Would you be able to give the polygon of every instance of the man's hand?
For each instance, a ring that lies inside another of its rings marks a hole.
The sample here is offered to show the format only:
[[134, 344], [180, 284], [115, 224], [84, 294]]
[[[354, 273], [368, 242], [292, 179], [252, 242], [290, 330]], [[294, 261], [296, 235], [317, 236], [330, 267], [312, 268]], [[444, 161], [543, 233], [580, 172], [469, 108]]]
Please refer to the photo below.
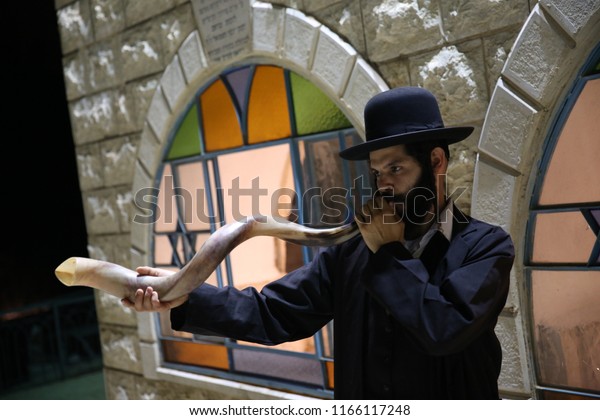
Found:
[[[185, 295], [172, 301], [166, 302], [162, 302], [160, 301], [157, 293], [150, 286], [145, 289], [137, 289], [135, 295], [135, 301], [133, 302], [126, 298], [122, 299], [121, 302], [124, 306], [135, 310], [138, 312], [145, 312], [149, 311], [154, 312], [164, 312], [181, 305], [188, 299], [188, 295]], [[161, 276], [168, 276], [174, 273], [168, 270], [144, 266], [136, 268], [136, 271], [141, 275], [160, 277]]]
[[392, 242], [404, 240], [405, 224], [397, 215], [393, 206], [382, 195], [377, 195], [371, 200], [369, 200], [355, 216], [356, 221], [361, 234], [368, 248], [375, 254], [382, 245]]

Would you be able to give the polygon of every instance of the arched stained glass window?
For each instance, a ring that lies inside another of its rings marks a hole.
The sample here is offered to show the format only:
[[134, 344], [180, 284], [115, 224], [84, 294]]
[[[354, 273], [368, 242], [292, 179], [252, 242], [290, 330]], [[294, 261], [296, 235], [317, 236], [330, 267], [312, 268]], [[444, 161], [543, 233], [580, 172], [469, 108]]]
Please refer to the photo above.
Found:
[[[361, 141], [348, 120], [336, 105], [311, 82], [284, 68], [267, 65], [250, 65], [228, 70], [200, 89], [173, 129], [157, 183], [160, 187], [153, 236], [154, 266], [177, 270], [193, 257], [211, 233], [225, 224], [253, 214], [271, 214], [311, 226], [332, 226], [347, 222], [353, 214], [349, 191], [353, 180], [368, 173], [364, 162], [341, 162], [338, 151]], [[315, 396], [331, 397], [333, 386], [333, 354], [332, 325], [328, 325], [311, 338], [270, 347], [224, 338], [194, 335], [171, 330], [168, 315], [158, 317], [164, 362], [167, 366]], [[269, 237], [256, 237], [237, 246], [207, 281], [216, 286], [230, 285], [238, 288], [253, 287], [260, 289], [263, 285], [308, 262], [316, 250], [298, 246]], [[340, 204], [339, 195], [347, 197], [346, 205]]]
[[534, 190], [527, 236], [531, 238], [527, 252], [527, 270], [529, 283], [535, 367], [540, 398], [562, 399], [575, 398], [600, 398], [600, 166], [598, 162], [600, 152], [600, 46], [582, 72], [557, 119], [546, 145], [541, 165], [540, 175]]

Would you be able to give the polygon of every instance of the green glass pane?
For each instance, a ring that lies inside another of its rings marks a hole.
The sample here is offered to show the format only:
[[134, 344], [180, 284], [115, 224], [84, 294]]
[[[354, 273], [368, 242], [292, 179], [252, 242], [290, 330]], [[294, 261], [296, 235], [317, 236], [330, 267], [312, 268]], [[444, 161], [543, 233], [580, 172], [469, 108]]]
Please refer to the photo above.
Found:
[[290, 71], [290, 76], [297, 133], [301, 135], [311, 134], [351, 127], [350, 123], [343, 113], [339, 109], [325, 94], [309, 81]]
[[201, 153], [199, 133], [199, 129], [197, 105], [193, 105], [184, 118], [176, 133], [167, 157], [167, 160], [196, 155]]

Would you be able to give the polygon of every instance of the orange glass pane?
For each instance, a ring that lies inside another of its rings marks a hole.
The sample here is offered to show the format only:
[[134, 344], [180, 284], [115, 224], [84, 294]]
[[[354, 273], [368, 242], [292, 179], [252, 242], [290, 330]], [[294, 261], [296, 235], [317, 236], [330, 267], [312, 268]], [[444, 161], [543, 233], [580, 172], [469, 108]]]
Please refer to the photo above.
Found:
[[600, 271], [595, 270], [581, 271], [562, 271], [538, 270], [532, 272], [532, 287], [535, 348], [540, 384], [589, 390], [595, 392], [600, 392], [600, 306], [597, 301], [600, 294]]
[[600, 166], [597, 161], [600, 156], [600, 119], [598, 114], [600, 109], [600, 79], [595, 79], [587, 82], [563, 127], [545, 177], [540, 197], [540, 204], [544, 205], [568, 203], [579, 203], [600, 201]]
[[209, 152], [238, 147], [243, 144], [242, 133], [240, 128], [238, 116], [228, 91], [220, 79], [214, 82], [207, 90], [203, 92], [200, 98], [202, 114], [202, 123], [204, 135], [205, 146], [205, 150]]
[[327, 382], [328, 388], [333, 389], [334, 389], [334, 362], [332, 361], [327, 361], [326, 363], [327, 377]]
[[283, 69], [277, 67], [267, 66], [259, 66], [256, 70], [253, 81], [249, 99], [248, 120], [248, 142], [251, 144], [266, 141], [284, 138], [291, 136], [291, 130], [287, 96], [286, 91]]
[[558, 212], [556, 213], [541, 213], [536, 215], [532, 262], [537, 263], [587, 263], [589, 259], [596, 240], [596, 236], [588, 224], [581, 212]]
[[220, 345], [198, 343], [182, 341], [170, 341], [162, 340], [164, 359], [169, 362], [175, 362], [199, 366], [203, 366], [227, 370], [229, 369], [229, 364], [227, 350], [224, 346]]

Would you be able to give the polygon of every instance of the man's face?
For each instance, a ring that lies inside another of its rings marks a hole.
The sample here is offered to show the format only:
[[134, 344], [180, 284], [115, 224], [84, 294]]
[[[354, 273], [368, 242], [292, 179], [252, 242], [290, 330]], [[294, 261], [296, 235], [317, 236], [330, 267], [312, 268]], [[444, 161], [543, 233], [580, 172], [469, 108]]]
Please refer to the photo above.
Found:
[[404, 145], [398, 145], [370, 152], [370, 168], [375, 179], [378, 192], [389, 197], [388, 201], [393, 201], [396, 212], [408, 225], [428, 224], [430, 222], [435, 201], [435, 183], [432, 172], [424, 173], [422, 167], [415, 158], [407, 154]]

